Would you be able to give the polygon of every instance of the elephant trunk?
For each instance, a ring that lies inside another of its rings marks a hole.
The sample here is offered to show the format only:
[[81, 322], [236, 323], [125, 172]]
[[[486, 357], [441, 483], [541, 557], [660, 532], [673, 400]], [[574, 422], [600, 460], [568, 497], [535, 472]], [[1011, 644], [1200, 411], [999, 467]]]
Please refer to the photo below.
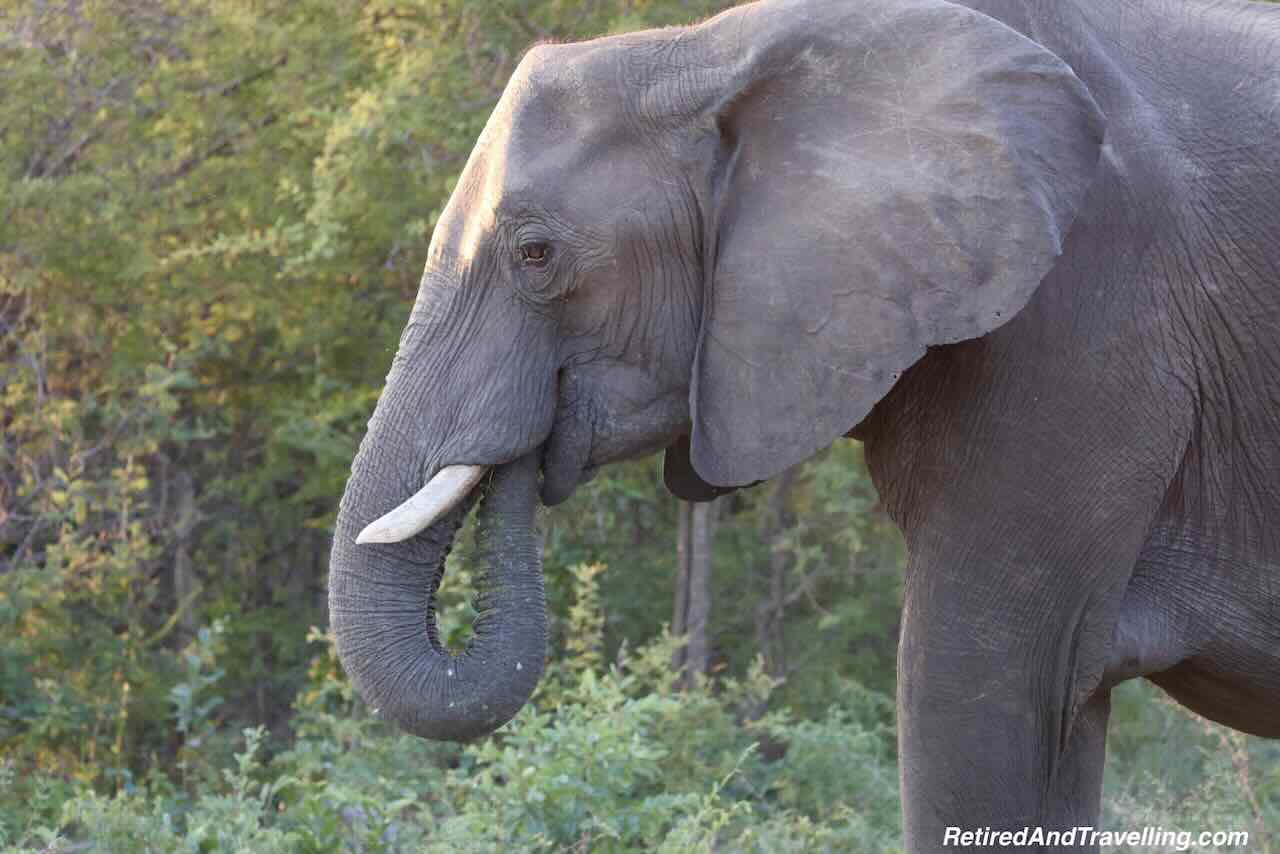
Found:
[[[330, 568], [329, 616], [341, 662], [362, 696], [378, 713], [416, 735], [437, 740], [466, 740], [492, 732], [515, 715], [532, 694], [543, 669], [546, 640], [545, 598], [541, 562], [541, 536], [535, 518], [538, 501], [537, 454], [496, 467], [462, 502], [417, 536], [400, 543], [356, 545], [355, 537], [376, 504], [362, 495], [372, 490], [358, 460], [339, 515]], [[479, 497], [479, 533], [483, 570], [478, 582], [475, 605], [478, 613], [471, 641], [461, 653], [451, 653], [440, 638], [435, 615], [436, 595], [454, 535]]]

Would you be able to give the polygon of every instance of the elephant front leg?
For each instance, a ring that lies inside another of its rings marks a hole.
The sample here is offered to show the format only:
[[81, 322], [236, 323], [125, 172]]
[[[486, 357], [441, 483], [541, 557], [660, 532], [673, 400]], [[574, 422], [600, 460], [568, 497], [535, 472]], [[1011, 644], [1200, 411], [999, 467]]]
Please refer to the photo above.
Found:
[[898, 710], [904, 821], [908, 851], [919, 853], [949, 850], [1001, 850], [1000, 833], [1021, 834], [1033, 850], [1098, 850], [1087, 828], [1098, 828], [1110, 689], [1103, 679], [1125, 588], [1142, 545], [1155, 498], [1151, 496], [1071, 514], [1044, 504], [994, 514], [995, 524], [979, 525], [957, 508], [971, 508], [972, 502], [947, 504], [948, 516], [924, 520], [911, 538], [898, 666]]
[[909, 609], [900, 651], [898, 701], [901, 769], [907, 850], [920, 853], [947, 850], [1001, 850], [1001, 832], [1033, 850], [1096, 850], [1084, 828], [1097, 828], [1110, 691], [1100, 687], [1084, 697], [1078, 696], [1072, 656], [1053, 649], [1053, 642], [1023, 639], [1018, 648], [1003, 647], [1000, 629], [980, 630], [963, 637], [954, 621], [934, 619], [929, 626], [918, 625], [924, 614], [918, 609]]

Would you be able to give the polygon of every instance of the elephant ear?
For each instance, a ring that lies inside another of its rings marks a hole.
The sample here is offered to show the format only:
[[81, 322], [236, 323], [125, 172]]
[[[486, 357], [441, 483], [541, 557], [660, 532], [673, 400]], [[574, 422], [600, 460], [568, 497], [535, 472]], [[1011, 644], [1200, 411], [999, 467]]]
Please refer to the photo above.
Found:
[[[664, 483], [669, 492], [683, 500], [693, 502], [706, 502], [737, 490], [739, 486], [715, 486], [703, 480], [692, 465], [690, 457], [690, 438], [684, 434], [665, 450], [663, 471]], [[754, 481], [747, 486], [756, 485]]]
[[1105, 120], [1085, 86], [1060, 58], [988, 16], [939, 0], [873, 0], [856, 4], [783, 3], [742, 8], [706, 23], [703, 36], [730, 67], [723, 90], [710, 106], [720, 138], [708, 265], [709, 289], [691, 387], [691, 464], [705, 483], [731, 487], [767, 478], [810, 456], [855, 426], [927, 348], [981, 336], [1006, 322], [1025, 305], [1054, 262], [1097, 168]]

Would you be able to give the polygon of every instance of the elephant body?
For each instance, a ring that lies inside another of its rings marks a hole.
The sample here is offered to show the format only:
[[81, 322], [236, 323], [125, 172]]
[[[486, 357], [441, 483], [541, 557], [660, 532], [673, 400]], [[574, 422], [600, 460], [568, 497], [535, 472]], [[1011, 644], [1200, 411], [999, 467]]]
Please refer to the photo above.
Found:
[[[1096, 825], [1111, 687], [1144, 676], [1196, 712], [1247, 732], [1280, 738], [1280, 7], [1245, 2], [945, 0], [765, 1], [736, 8], [700, 25], [534, 49], [511, 80], [436, 228], [422, 288], [342, 503], [332, 560], [331, 611], [342, 659], [369, 700], [414, 731], [433, 737], [467, 737], [496, 728], [522, 704], [540, 673], [543, 605], [531, 507], [561, 501], [598, 465], [667, 448], [665, 480], [679, 496], [700, 500], [771, 477], [847, 433], [864, 442], [872, 478], [909, 547], [897, 681], [900, 755], [908, 849], [940, 850], [946, 828]], [[430, 608], [452, 532], [478, 491], [446, 496], [451, 510], [390, 536], [380, 519], [412, 494], [449, 466], [494, 467], [482, 508], [491, 566], [475, 645], [456, 656], [439, 644]]]
[[[907, 537], [910, 557], [898, 669], [905, 792], [935, 789], [939, 779], [955, 780], [954, 801], [906, 811], [911, 838], [936, 838], [944, 816], [964, 815], [973, 826], [1096, 822], [1109, 687], [1125, 679], [1145, 675], [1180, 702], [1206, 717], [1259, 736], [1280, 737], [1280, 209], [1280, 16], [1275, 9], [1241, 4], [971, 3], [1045, 45], [1073, 66], [1108, 118], [1098, 176], [1059, 258], [1021, 314], [984, 338], [930, 351], [859, 426], [876, 484]], [[1014, 743], [980, 762], [955, 755], [954, 742], [973, 745]], [[1037, 780], [1013, 813], [1008, 780]]]

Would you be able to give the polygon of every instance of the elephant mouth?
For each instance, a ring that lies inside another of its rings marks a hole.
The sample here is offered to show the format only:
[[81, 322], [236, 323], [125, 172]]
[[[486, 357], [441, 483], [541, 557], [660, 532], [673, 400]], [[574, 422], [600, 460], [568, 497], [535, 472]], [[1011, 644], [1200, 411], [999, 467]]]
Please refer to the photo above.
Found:
[[[356, 544], [400, 542], [414, 537], [434, 524], [464, 502], [477, 490], [487, 474], [503, 463], [491, 464], [452, 464], [440, 467], [418, 491], [392, 510], [365, 526], [356, 537]], [[590, 447], [589, 437], [580, 434], [590, 432], [589, 426], [553, 432], [541, 449], [532, 452], [540, 456], [541, 491], [540, 498], [544, 505], [553, 506], [566, 500], [577, 487], [593, 478], [598, 471], [598, 465], [589, 463]]]
[[557, 505], [567, 499], [578, 487], [592, 478], [598, 467], [591, 462], [591, 454], [595, 430], [591, 420], [584, 412], [560, 410], [550, 435], [543, 446], [541, 465], [543, 479], [540, 496], [542, 503], [548, 507]]
[[[541, 479], [539, 497], [542, 504], [551, 508], [567, 500], [578, 487], [593, 479], [602, 465], [659, 451], [673, 443], [688, 427], [687, 391], [677, 390], [658, 395], [641, 405], [632, 405], [623, 415], [611, 414], [573, 377], [562, 378], [561, 393], [550, 428], [542, 442], [511, 456], [512, 460], [531, 454], [538, 456]], [[357, 538], [357, 542], [399, 542], [422, 532], [460, 503], [479, 485], [485, 473], [511, 461], [500, 459], [490, 462], [455, 463], [439, 467], [418, 492], [388, 513], [368, 525]]]

